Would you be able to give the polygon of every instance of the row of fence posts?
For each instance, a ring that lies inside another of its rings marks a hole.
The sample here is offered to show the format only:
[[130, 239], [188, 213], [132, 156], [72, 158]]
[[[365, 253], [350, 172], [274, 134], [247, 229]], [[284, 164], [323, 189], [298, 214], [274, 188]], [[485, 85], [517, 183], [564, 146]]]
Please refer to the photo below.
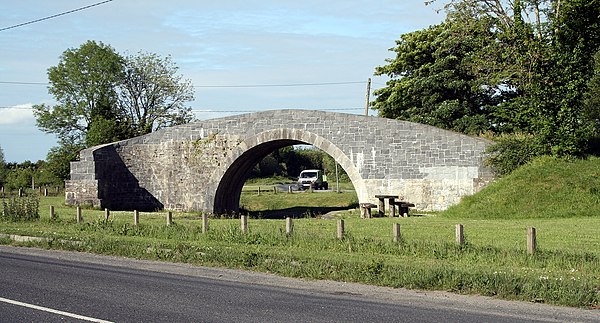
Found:
[[[536, 229], [530, 226], [527, 230], [527, 253], [531, 255], [535, 254], [537, 245], [536, 240]], [[455, 229], [455, 238], [456, 244], [461, 245], [465, 244], [464, 226], [461, 224], [456, 224]], [[337, 224], [337, 238], [341, 240], [344, 238], [345, 232], [345, 223], [343, 219], [338, 219]], [[401, 241], [401, 231], [399, 223], [394, 223], [392, 232], [393, 234], [393, 241], [397, 242]], [[242, 233], [248, 233], [249, 231], [247, 215], [240, 215], [241, 229]], [[291, 217], [286, 217], [286, 235], [290, 235], [293, 234], [293, 223]], [[206, 233], [208, 230], [208, 214], [202, 214], [202, 233]], [[76, 217], [77, 223], [81, 223], [83, 220], [81, 207], [76, 207]], [[135, 210], [133, 212], [133, 221], [135, 226], [139, 225], [140, 221], [139, 216], [139, 211]], [[166, 225], [169, 226], [173, 224], [173, 215], [170, 210], [166, 215]], [[50, 218], [54, 220], [55, 216], [54, 206], [50, 206]], [[105, 210], [104, 218], [108, 221], [110, 217], [110, 211], [107, 207]]]
[[[527, 230], [527, 253], [531, 255], [535, 254], [537, 246], [536, 235], [536, 231], [535, 227], [528, 227]], [[464, 232], [464, 228], [462, 224], [456, 224], [455, 230], [456, 242], [457, 244], [462, 245], [465, 243]]]
[[[257, 186], [256, 193], [257, 191], [257, 195], [258, 195], [262, 194], [260, 193], [266, 190], [262, 190], [260, 186]], [[289, 185], [287, 191], [289, 194], [293, 193], [293, 190], [292, 185]], [[277, 186], [273, 186], [272, 190], [274, 194], [277, 194], [279, 190], [278, 190]], [[308, 191], [312, 193], [313, 191], [312, 184], [310, 187], [309, 185]], [[267, 189], [266, 191], [268, 191]]]
[[[276, 194], [278, 193], [278, 189], [277, 186], [273, 186], [273, 188], [272, 189], [274, 194]], [[258, 196], [259, 195], [260, 195], [262, 191], [260, 186], [258, 186], [256, 190]], [[288, 187], [288, 193], [293, 193], [293, 190], [291, 185], [289, 186]]]
[[[38, 190], [41, 195], [42, 193], [42, 191], [45, 197], [49, 196], [49, 192], [50, 194], [48, 187], [43, 187], [45, 188], [39, 187], [38, 186]], [[20, 187], [18, 191], [18, 197], [23, 197], [25, 193], [25, 192], [24, 188]], [[4, 195], [5, 191], [4, 187], [2, 186], [0, 186], [0, 194], [3, 195]], [[59, 194], [60, 190], [59, 186], [55, 188], [56, 194]]]

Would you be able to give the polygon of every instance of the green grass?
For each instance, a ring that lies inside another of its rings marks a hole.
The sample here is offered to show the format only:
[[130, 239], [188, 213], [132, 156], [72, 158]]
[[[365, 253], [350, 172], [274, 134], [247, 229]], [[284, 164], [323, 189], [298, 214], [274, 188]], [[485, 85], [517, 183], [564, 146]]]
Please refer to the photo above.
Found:
[[[259, 186], [262, 191], [273, 191], [273, 186], [280, 184], [297, 184], [297, 178], [289, 178], [278, 176], [275, 177], [267, 178], [257, 178], [249, 179], [244, 183], [243, 191], [248, 192], [256, 192]], [[335, 178], [330, 178], [328, 181], [329, 186], [329, 190], [337, 190], [338, 186], [340, 191], [354, 191], [354, 188], [351, 182], [343, 182], [336, 183]]]
[[312, 217], [322, 215], [331, 212], [356, 208], [358, 205], [358, 199], [355, 192], [326, 192], [318, 191], [314, 192], [304, 191], [291, 193], [286, 193], [282, 192], [275, 194], [271, 191], [263, 192], [259, 195], [255, 192], [243, 192], [241, 196], [240, 207], [255, 217], [268, 218], [277, 218], [281, 219], [287, 216], [296, 217]]
[[[202, 233], [200, 213], [174, 213], [174, 225], [166, 226], [166, 212], [142, 213], [139, 227], [133, 226], [133, 212], [112, 212], [109, 222], [103, 219], [104, 211], [84, 209], [84, 224], [75, 224], [75, 208], [66, 207], [61, 197], [42, 198], [40, 205], [41, 220], [30, 222], [0, 222], [0, 233], [49, 237], [47, 242], [17, 243], [5, 238], [0, 239], [0, 243], [57, 248], [139, 258], [238, 268], [276, 273], [284, 276], [359, 282], [384, 286], [444, 290], [460, 293], [486, 295], [502, 298], [583, 307], [598, 307], [600, 300], [600, 218], [587, 211], [599, 207], [593, 203], [594, 172], [600, 168], [598, 159], [570, 162], [542, 159], [516, 173], [500, 180], [458, 206], [440, 215], [416, 216], [408, 218], [387, 218], [359, 219], [355, 194], [330, 192], [300, 193], [243, 193], [241, 204], [255, 216], [249, 223], [249, 233], [242, 234], [239, 219], [214, 217], [210, 219], [208, 233]], [[286, 235], [284, 218], [286, 211], [303, 209], [310, 210], [310, 216], [294, 219], [294, 234]], [[537, 228], [538, 250], [534, 256], [526, 253], [526, 229], [533, 226]], [[564, 213], [555, 202], [566, 200], [585, 205], [585, 212]], [[454, 243], [454, 226], [459, 223], [464, 225], [466, 244], [459, 246]], [[336, 239], [336, 221], [339, 217], [345, 220], [346, 234], [343, 240]], [[402, 239], [397, 243], [392, 242], [392, 226], [401, 223]], [[534, 211], [526, 194], [531, 194], [538, 203], [552, 211]], [[313, 215], [331, 209], [347, 209], [326, 219]], [[54, 205], [58, 220], [49, 219], [49, 205]], [[496, 208], [509, 205], [512, 211], [497, 212]], [[78, 243], [68, 243], [63, 240], [74, 240]]]
[[518, 169], [511, 174], [486, 187], [479, 193], [463, 199], [461, 203], [448, 209], [442, 215], [447, 217], [464, 218], [497, 219], [550, 218], [561, 218], [595, 216], [600, 215], [600, 158], [594, 157], [584, 160], [567, 161], [544, 156]]

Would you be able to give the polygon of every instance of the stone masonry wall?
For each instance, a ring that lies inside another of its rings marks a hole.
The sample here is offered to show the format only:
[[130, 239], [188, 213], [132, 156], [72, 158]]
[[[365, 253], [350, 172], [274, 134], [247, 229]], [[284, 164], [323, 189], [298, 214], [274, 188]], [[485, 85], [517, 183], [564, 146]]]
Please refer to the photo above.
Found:
[[[419, 210], [442, 210], [459, 201], [461, 197], [475, 193], [493, 178], [491, 171], [483, 166], [483, 157], [488, 141], [416, 123], [373, 117], [317, 111], [297, 110], [279, 110], [255, 113], [204, 121], [168, 128], [143, 136], [82, 151], [80, 161], [72, 163], [71, 180], [67, 181], [67, 202], [71, 204], [84, 204], [92, 201], [94, 205], [116, 209], [150, 209], [161, 208], [212, 212], [219, 208], [214, 203], [228, 198], [239, 199], [231, 190], [222, 189], [244, 179], [239, 173], [252, 166], [240, 163], [241, 159], [265, 155], [271, 152], [277, 144], [304, 143], [313, 145], [331, 155], [349, 174], [361, 202], [375, 202], [374, 194], [397, 194], [416, 204]], [[232, 169], [232, 165], [245, 169]]]

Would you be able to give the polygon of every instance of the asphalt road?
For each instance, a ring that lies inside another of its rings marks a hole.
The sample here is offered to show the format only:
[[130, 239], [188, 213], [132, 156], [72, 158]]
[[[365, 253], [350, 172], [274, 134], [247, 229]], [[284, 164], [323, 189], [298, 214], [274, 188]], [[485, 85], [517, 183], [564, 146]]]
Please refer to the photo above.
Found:
[[502, 301], [484, 297], [469, 297], [440, 292], [422, 292], [327, 281], [312, 281], [284, 278], [268, 274], [119, 258], [67, 252], [0, 246], [0, 322], [59, 322], [84, 321], [147, 322], [504, 322], [527, 321], [554, 322], [600, 322], [600, 311], [557, 307], [538, 304]]

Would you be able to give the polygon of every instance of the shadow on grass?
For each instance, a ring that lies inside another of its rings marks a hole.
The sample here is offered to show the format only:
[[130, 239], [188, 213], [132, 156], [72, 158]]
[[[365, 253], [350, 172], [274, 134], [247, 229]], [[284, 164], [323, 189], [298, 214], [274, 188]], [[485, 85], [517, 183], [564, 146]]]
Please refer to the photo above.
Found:
[[251, 211], [241, 210], [241, 214], [248, 214], [250, 218], [269, 219], [285, 219], [286, 217], [297, 218], [314, 218], [319, 217], [330, 212], [339, 211], [349, 210], [357, 208], [359, 204], [354, 204], [349, 206], [343, 207], [321, 207], [299, 206], [277, 210]]

